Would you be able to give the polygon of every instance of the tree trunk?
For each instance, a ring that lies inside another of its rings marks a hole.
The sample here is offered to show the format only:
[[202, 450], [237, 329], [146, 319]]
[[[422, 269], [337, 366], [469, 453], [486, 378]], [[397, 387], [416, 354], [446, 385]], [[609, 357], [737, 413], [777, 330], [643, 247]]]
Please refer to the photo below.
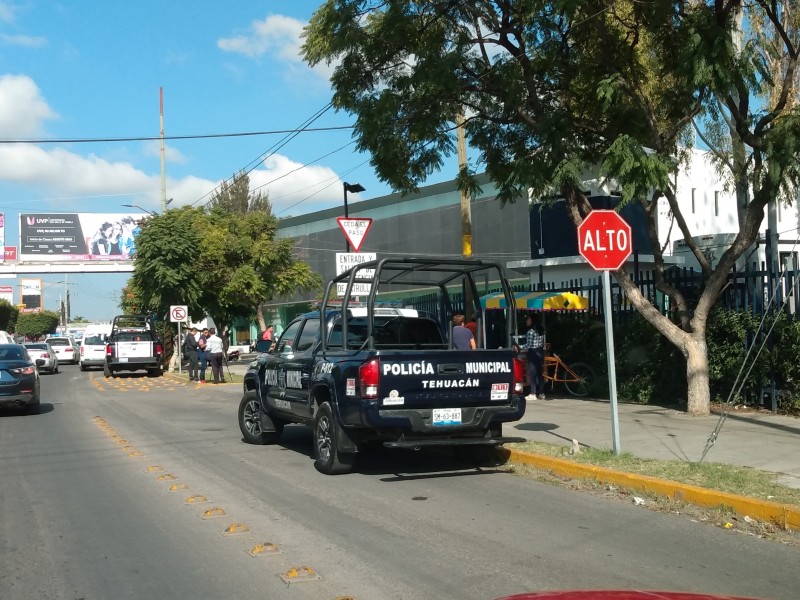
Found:
[[266, 330], [266, 324], [263, 313], [263, 304], [259, 303], [257, 307], [257, 318], [259, 325], [259, 332], [262, 332]]
[[617, 281], [634, 308], [655, 328], [680, 350], [686, 360], [687, 376], [687, 414], [700, 416], [710, 414], [710, 398], [707, 347], [705, 339], [708, 310], [705, 305], [699, 306], [690, 322], [691, 332], [684, 331], [663, 314], [643, 296], [640, 290], [624, 271], [614, 273]]
[[687, 369], [687, 413], [694, 416], [706, 416], [710, 414], [710, 394], [707, 348], [704, 334], [687, 336], [684, 346]]

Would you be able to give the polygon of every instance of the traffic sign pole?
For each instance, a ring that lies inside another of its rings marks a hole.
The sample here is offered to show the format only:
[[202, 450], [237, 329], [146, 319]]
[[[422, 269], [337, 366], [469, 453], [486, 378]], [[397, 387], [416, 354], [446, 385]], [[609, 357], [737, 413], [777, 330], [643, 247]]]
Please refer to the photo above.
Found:
[[581, 254], [594, 269], [602, 271], [604, 312], [604, 320], [606, 335], [607, 361], [611, 411], [613, 452], [617, 455], [621, 453], [618, 412], [612, 313], [610, 271], [619, 270], [631, 254], [632, 246], [632, 233], [630, 225], [614, 210], [595, 210], [590, 212], [578, 227], [578, 247]]
[[618, 412], [614, 344], [613, 326], [611, 304], [611, 291], [610, 274], [609, 270], [603, 270], [604, 319], [606, 334], [607, 358], [609, 385], [609, 390], [611, 409], [612, 443], [613, 452], [618, 455], [621, 453]]

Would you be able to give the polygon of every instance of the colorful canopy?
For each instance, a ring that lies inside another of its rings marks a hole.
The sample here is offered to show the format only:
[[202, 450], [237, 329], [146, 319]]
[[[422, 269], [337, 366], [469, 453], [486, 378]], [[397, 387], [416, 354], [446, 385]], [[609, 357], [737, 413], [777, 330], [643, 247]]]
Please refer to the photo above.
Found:
[[[515, 302], [515, 308], [519, 310], [585, 310], [589, 308], [589, 299], [583, 296], [569, 292], [529, 292], [514, 292]], [[480, 297], [481, 307], [485, 309], [504, 309], [507, 305], [503, 292], [499, 292]]]

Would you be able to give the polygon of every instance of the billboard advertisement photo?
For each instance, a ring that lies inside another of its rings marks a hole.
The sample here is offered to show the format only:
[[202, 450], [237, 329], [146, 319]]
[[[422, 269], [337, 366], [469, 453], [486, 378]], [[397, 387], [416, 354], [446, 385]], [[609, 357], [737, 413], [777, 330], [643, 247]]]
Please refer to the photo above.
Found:
[[42, 278], [36, 279], [20, 279], [21, 296], [22, 312], [42, 312]]
[[135, 254], [135, 238], [140, 230], [140, 223], [147, 216], [137, 213], [29, 213], [20, 215], [19, 242], [19, 259], [25, 261], [115, 260], [132, 260]]

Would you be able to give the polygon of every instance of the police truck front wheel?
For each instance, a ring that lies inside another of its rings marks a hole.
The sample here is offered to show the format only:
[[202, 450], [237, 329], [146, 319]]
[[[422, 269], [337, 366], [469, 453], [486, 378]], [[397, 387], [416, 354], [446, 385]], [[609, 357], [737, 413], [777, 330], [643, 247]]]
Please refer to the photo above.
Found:
[[352, 470], [355, 460], [355, 454], [347, 453], [340, 453], [338, 449], [338, 427], [334, 419], [330, 402], [323, 402], [319, 407], [314, 416], [314, 436], [315, 468], [321, 473], [331, 475], [348, 473]]

